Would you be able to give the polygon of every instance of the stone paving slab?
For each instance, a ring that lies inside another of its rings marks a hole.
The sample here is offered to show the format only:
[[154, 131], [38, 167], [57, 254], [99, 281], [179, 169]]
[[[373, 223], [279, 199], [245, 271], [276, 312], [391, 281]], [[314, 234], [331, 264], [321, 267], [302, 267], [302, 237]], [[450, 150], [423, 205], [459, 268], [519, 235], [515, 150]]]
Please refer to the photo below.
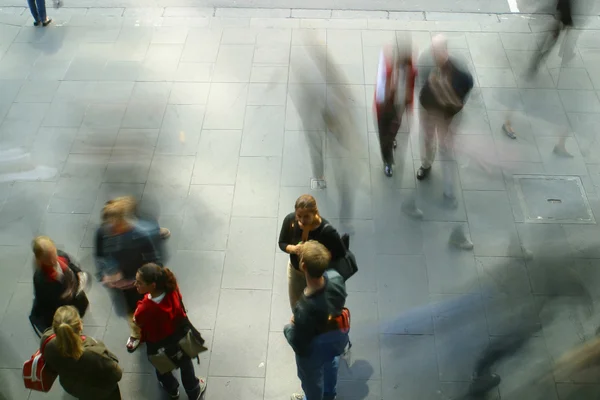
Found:
[[[0, 270], [0, 391], [7, 399], [42, 399], [42, 394], [23, 391], [19, 368], [38, 346], [26, 317], [31, 305], [31, 237], [47, 233], [93, 272], [92, 242], [102, 204], [111, 197], [127, 194], [160, 204], [160, 222], [171, 229], [169, 264], [178, 276], [193, 319], [206, 336], [211, 353], [204, 355], [197, 373], [209, 376], [208, 399], [285, 399], [299, 388], [292, 352], [280, 331], [289, 318], [285, 269], [286, 257], [276, 246], [278, 228], [300, 193], [314, 193], [323, 215], [342, 230], [353, 227], [352, 245], [362, 271], [348, 283], [348, 302], [353, 314], [353, 359], [341, 362], [339, 399], [441, 399], [459, 395], [468, 383], [474, 360], [487, 340], [510, 331], [505, 322], [515, 320], [517, 305], [543, 294], [548, 272], [523, 252], [522, 245], [536, 254], [563, 256], [566, 269], [580, 275], [598, 299], [598, 225], [530, 224], [524, 216], [514, 175], [563, 175], [579, 177], [595, 219], [600, 215], [600, 148], [597, 141], [600, 118], [599, 18], [589, 18], [587, 27], [577, 30], [573, 59], [563, 60], [555, 49], [533, 82], [524, 78], [525, 65], [539, 47], [549, 19], [543, 16], [484, 13], [419, 12], [315, 10], [282, 8], [274, 10], [203, 8], [189, 2], [153, 6], [111, 2], [105, 8], [85, 7], [49, 10], [56, 23], [45, 29], [34, 28], [28, 11], [21, 6], [0, 8]], [[452, 53], [464, 60], [477, 82], [457, 126], [457, 163], [438, 157], [428, 182], [417, 182], [414, 175], [420, 163], [419, 123], [404, 124], [399, 135], [394, 179], [384, 178], [371, 108], [379, 50], [404, 37], [408, 31], [419, 50], [426, 49], [434, 33], [446, 33]], [[123, 350], [128, 327], [106, 291], [97, 284], [90, 294], [92, 307], [85, 319], [86, 331], [105, 342], [120, 358], [125, 374], [121, 385], [125, 399], [161, 399], [161, 394], [143, 353], [129, 355]], [[553, 324], [541, 319], [542, 330], [524, 352], [500, 367], [504, 379], [496, 398], [534, 398], [517, 390], [533, 370], [559, 356], [563, 350], [594, 333], [596, 320], [572, 315]], [[308, 135], [322, 134], [323, 124], [302, 118], [304, 112], [318, 112], [341, 82], [346, 84], [361, 137], [357, 151], [340, 155], [339, 144], [329, 135], [325, 141], [325, 168], [329, 188], [311, 192]], [[547, 387], [543, 399], [592, 399], [600, 390], [598, 377], [576, 376]], [[313, 36], [345, 74], [344, 81], [318, 75], [316, 66], [307, 62], [306, 39]], [[458, 209], [441, 208], [441, 168], [450, 165], [458, 187]], [[459, 252], [448, 247], [448, 236], [459, 225], [473, 237], [474, 252]], [[416, 198], [425, 220], [414, 221], [399, 211], [402, 200]], [[347, 189], [338, 182], [340, 172], [349, 172], [353, 181], [350, 207], [341, 200]], [[563, 136], [573, 157], [562, 159], [552, 154], [553, 145]], [[509, 113], [519, 136], [516, 141], [505, 137], [500, 127]], [[315, 93], [315, 104], [298, 109], [294, 101], [309, 90]], [[66, 398], [58, 384], [45, 398]]]

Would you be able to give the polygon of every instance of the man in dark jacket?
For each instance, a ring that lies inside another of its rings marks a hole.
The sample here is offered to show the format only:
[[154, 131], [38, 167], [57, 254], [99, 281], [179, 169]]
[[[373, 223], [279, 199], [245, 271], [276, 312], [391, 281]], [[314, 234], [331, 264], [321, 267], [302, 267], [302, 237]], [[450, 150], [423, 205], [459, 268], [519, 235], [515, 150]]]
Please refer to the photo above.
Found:
[[304, 394], [293, 394], [291, 400], [335, 400], [339, 359], [349, 341], [348, 336], [349, 328], [348, 324], [340, 324], [342, 314], [347, 315], [344, 307], [347, 294], [343, 279], [335, 270], [327, 270], [331, 256], [326, 248], [321, 244], [315, 241], [308, 241], [303, 246], [300, 262], [300, 268], [306, 276], [307, 286], [301, 298], [294, 308], [291, 324], [286, 325], [284, 329], [284, 335], [295, 352], [298, 375]]
[[[422, 164], [417, 173], [417, 179], [422, 180], [428, 176], [436, 151], [436, 137], [441, 149], [451, 158], [453, 149], [454, 135], [448, 130], [453, 118], [463, 108], [466, 98], [473, 86], [473, 79], [470, 73], [462, 68], [449, 57], [446, 40], [443, 36], [439, 35], [433, 38], [432, 49], [435, 67], [424, 76], [425, 80], [420, 95], [422, 132], [423, 132], [424, 149], [422, 153]], [[444, 198], [451, 203], [455, 203], [452, 171], [444, 167]]]

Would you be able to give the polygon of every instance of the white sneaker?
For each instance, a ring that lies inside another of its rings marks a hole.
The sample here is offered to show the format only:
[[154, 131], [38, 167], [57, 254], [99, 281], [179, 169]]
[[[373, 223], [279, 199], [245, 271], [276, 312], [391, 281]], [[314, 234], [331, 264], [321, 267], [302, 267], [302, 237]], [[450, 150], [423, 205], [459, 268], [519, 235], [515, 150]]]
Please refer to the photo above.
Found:
[[292, 394], [290, 399], [293, 400], [304, 400], [305, 396], [303, 395], [305, 394], [296, 393]]
[[472, 250], [474, 246], [471, 240], [467, 236], [462, 226], [456, 226], [451, 233], [449, 239], [449, 243], [454, 246], [460, 249], [467, 250]]

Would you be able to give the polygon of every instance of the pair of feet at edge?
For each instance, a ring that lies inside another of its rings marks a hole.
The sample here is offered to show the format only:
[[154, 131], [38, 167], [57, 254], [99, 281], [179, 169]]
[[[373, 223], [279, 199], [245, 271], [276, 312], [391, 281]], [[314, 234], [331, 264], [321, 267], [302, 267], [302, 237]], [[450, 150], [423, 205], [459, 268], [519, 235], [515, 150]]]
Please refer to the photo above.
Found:
[[52, 19], [47, 17], [45, 21], [34, 21], [33, 25], [37, 27], [37, 26], [41, 25], [45, 27], [49, 25], [52, 21]]

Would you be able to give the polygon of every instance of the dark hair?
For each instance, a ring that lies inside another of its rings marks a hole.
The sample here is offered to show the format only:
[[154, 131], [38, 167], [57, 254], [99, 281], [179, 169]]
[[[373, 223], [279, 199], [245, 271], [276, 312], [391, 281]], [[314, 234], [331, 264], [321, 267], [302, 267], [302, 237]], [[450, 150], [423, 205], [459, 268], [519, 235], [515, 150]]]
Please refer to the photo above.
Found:
[[156, 284], [156, 289], [160, 291], [171, 292], [177, 290], [178, 286], [177, 281], [173, 273], [168, 268], [164, 268], [153, 263], [149, 263], [142, 266], [138, 271], [143, 282], [147, 284]]
[[295, 210], [301, 209], [305, 209], [313, 212], [318, 215], [318, 209], [317, 205], [316, 200], [312, 195], [307, 194], [303, 194], [296, 200], [295, 205]]

